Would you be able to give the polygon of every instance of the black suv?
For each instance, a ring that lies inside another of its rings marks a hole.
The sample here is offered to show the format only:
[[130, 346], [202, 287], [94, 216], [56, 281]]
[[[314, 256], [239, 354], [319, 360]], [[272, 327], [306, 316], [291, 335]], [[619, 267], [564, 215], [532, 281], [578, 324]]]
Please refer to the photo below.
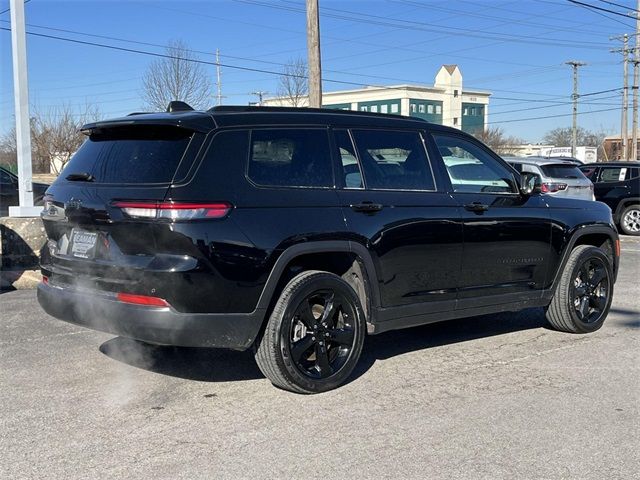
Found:
[[594, 184], [594, 193], [596, 200], [606, 203], [611, 208], [615, 222], [623, 233], [630, 235], [640, 235], [640, 162], [622, 162], [600, 163], [587, 164], [580, 167], [583, 172]]
[[602, 326], [611, 304], [619, 259], [619, 241], [609, 208], [605, 204], [540, 195], [533, 175], [519, 174], [483, 144], [459, 130], [399, 116], [325, 110], [258, 107], [218, 107], [206, 112], [184, 111], [137, 115], [85, 125], [86, 141], [48, 192], [42, 217], [50, 241], [42, 256], [43, 281], [38, 288], [38, 301], [50, 315], [81, 325], [154, 344], [252, 349], [261, 371], [277, 386], [301, 393], [323, 392], [345, 383], [359, 358], [366, 335], [449, 319], [544, 306], [554, 328], [575, 333], [593, 332]]

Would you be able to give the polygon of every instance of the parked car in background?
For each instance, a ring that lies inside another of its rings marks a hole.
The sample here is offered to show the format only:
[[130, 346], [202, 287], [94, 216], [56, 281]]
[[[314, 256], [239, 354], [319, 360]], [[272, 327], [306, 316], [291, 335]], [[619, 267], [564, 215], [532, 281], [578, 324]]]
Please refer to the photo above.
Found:
[[629, 235], [640, 235], [640, 162], [627, 162], [595, 163], [582, 165], [579, 169], [595, 184], [595, 196], [597, 200], [606, 203], [612, 210], [614, 219], [622, 232]]
[[520, 173], [532, 173], [536, 175], [540, 178], [541, 188], [542, 193], [562, 197], [586, 200], [595, 200], [593, 184], [582, 172], [573, 160], [564, 160], [556, 158], [532, 157], [504, 157], [504, 159]]
[[[8, 213], [8, 206], [17, 206], [19, 202], [18, 185], [18, 177], [4, 167], [0, 167], [0, 216], [6, 216]], [[40, 183], [33, 182], [34, 205], [43, 205], [43, 199], [45, 192], [49, 185]]]

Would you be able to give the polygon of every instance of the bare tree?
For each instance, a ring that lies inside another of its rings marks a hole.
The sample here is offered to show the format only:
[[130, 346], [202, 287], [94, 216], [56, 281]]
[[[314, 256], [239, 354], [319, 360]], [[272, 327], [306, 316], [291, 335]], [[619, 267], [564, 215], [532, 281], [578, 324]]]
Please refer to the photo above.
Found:
[[[604, 139], [609, 133], [603, 128], [597, 131], [592, 131], [578, 126], [577, 131], [577, 140], [578, 146], [583, 146], [598, 147], [598, 156], [602, 156], [604, 153], [603, 145]], [[567, 147], [571, 146], [572, 138], [572, 127], [559, 127], [546, 133], [542, 140], [546, 143], [558, 147]]]
[[204, 109], [208, 107], [211, 90], [211, 83], [207, 74], [202, 65], [196, 62], [197, 58], [182, 40], [172, 40], [164, 52], [167, 57], [155, 61], [149, 66], [143, 78], [143, 88], [142, 95], [148, 109], [164, 111], [170, 101], [179, 100], [187, 103], [197, 109]]
[[523, 140], [514, 136], [507, 136], [501, 127], [489, 127], [473, 134], [475, 137], [484, 143], [497, 153], [504, 155], [515, 154], [518, 150], [517, 146], [523, 144]]
[[277, 92], [277, 96], [281, 98], [281, 102], [287, 106], [300, 107], [305, 106], [308, 102], [307, 98], [308, 94], [308, 71], [306, 62], [303, 58], [299, 57], [296, 59], [290, 60], [285, 66], [282, 74], [279, 78]]
[[[94, 105], [87, 104], [82, 111], [74, 110], [71, 105], [67, 104], [45, 110], [35, 109], [30, 121], [31, 131], [32, 159], [34, 173], [59, 173], [86, 138], [79, 130], [84, 124], [101, 119], [100, 110]], [[15, 126], [0, 139], [0, 163], [10, 166], [16, 164], [17, 153], [15, 131]]]

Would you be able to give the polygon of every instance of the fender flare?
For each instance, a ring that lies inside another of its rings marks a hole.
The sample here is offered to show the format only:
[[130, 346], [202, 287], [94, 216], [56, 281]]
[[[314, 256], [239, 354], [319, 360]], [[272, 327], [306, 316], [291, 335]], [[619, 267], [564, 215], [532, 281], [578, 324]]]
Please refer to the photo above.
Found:
[[619, 221], [623, 210], [629, 205], [626, 204], [640, 204], [640, 197], [628, 197], [620, 200], [614, 214], [615, 216], [618, 220]]
[[345, 240], [330, 240], [328, 241], [314, 241], [297, 244], [287, 248], [280, 255], [276, 261], [266, 282], [257, 304], [256, 310], [267, 310], [271, 302], [278, 283], [287, 265], [294, 259], [302, 255], [318, 253], [354, 253], [362, 262], [367, 284], [370, 297], [371, 309], [373, 312], [380, 304], [380, 296], [375, 267], [373, 261], [369, 252], [363, 244]]
[[615, 253], [616, 243], [619, 239], [617, 232], [612, 226], [604, 225], [580, 225], [575, 228], [569, 239], [562, 254], [560, 263], [554, 276], [552, 284], [546, 292], [553, 296], [561, 275], [564, 270], [569, 258], [570, 254], [578, 240], [580, 238], [586, 235], [595, 234], [606, 234], [612, 242], [614, 250], [613, 254], [613, 265], [614, 283], [616, 279], [619, 266], [619, 258]]

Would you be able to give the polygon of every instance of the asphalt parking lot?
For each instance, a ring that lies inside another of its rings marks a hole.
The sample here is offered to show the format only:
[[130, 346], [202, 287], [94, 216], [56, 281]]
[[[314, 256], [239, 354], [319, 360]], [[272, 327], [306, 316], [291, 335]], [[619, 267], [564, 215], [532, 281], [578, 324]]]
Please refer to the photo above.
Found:
[[612, 479], [638, 478], [640, 455], [640, 239], [623, 238], [622, 266], [609, 319], [601, 330], [588, 336], [564, 334], [547, 329], [541, 309], [443, 323], [370, 337], [353, 380], [341, 389], [317, 396], [300, 396], [276, 389], [260, 374], [250, 353], [148, 346], [56, 321], [40, 310], [31, 289], [0, 294], [0, 478], [311, 478]]

